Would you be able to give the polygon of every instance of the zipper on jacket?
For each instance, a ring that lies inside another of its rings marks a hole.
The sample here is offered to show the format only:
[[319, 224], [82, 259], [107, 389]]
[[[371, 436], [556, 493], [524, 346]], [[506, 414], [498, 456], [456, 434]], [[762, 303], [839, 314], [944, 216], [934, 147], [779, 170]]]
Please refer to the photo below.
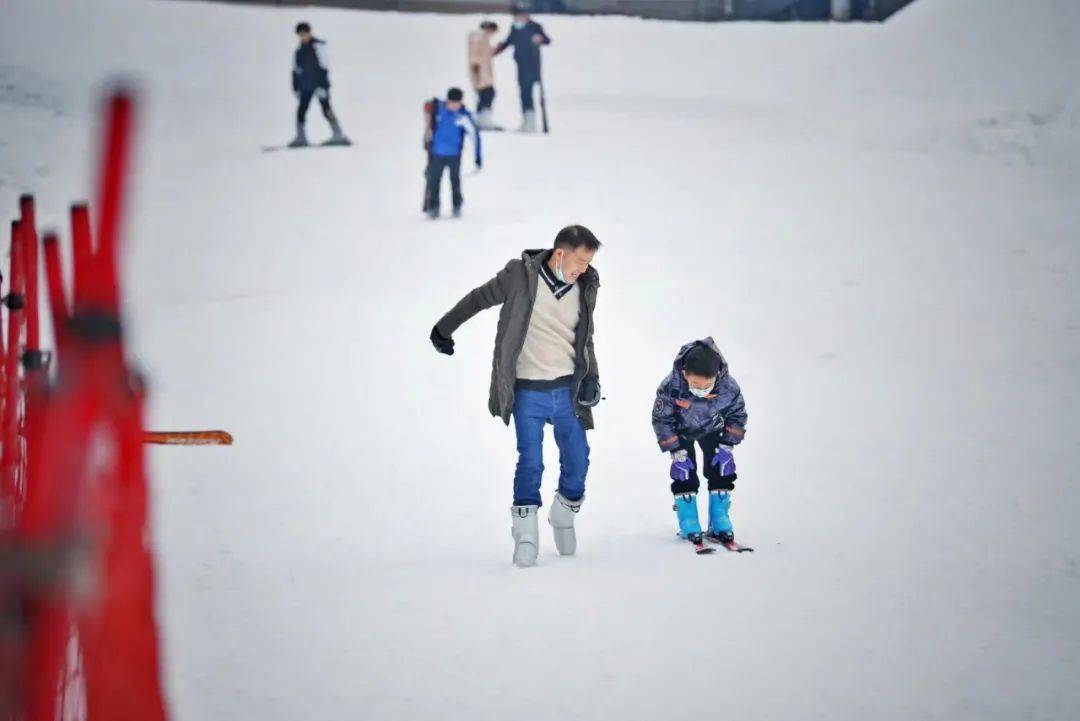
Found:
[[581, 415], [576, 408], [579, 406], [578, 400], [584, 379], [588, 374], [590, 367], [590, 360], [588, 356], [588, 339], [591, 327], [592, 312], [586, 297], [585, 307], [586, 305], [586, 331], [584, 335], [584, 346], [582, 350], [585, 357], [585, 371], [575, 388], [574, 396], [572, 400], [575, 409], [575, 413], [580, 419]]
[[[514, 371], [516, 377], [516, 366], [520, 355], [523, 350], [524, 344], [528, 331], [535, 305], [535, 292], [529, 297], [529, 309], [524, 326], [524, 331], [520, 338], [520, 342], [512, 360]], [[511, 383], [509, 389], [512, 396], [516, 396], [513, 382]], [[527, 274], [526, 279], [527, 285], [529, 281], [529, 277]], [[511, 402], [511, 410], [513, 407], [513, 402]], [[538, 277], [536, 282], [540, 283]]]

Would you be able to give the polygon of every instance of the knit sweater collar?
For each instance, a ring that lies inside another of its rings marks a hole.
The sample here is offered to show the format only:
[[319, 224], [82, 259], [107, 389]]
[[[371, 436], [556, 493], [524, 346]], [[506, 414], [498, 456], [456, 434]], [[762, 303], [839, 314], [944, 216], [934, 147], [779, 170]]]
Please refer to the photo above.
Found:
[[539, 265], [539, 273], [541, 277], [547, 285], [556, 299], [559, 300], [572, 290], [572, 285], [557, 279], [548, 264], [547, 259]]
[[[537, 272], [540, 265], [546, 263], [553, 251], [550, 247], [546, 249], [529, 249], [522, 252], [521, 259], [532, 272]], [[594, 266], [590, 265], [586, 270], [578, 279], [576, 285], [580, 286], [583, 290], [592, 287], [598, 288], [600, 286], [598, 273]]]

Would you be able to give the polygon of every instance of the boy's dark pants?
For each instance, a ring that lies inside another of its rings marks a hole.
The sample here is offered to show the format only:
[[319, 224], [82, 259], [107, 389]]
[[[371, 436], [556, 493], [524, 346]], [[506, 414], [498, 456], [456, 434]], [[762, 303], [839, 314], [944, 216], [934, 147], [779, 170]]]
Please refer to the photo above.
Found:
[[298, 95], [297, 121], [301, 126], [305, 123], [307, 111], [314, 96], [319, 100], [324, 117], [329, 121], [335, 121], [335, 116], [330, 104], [329, 89], [320, 87], [319, 88], [301, 89]]
[[461, 191], [460, 169], [461, 155], [451, 156], [440, 156], [432, 154], [429, 159], [427, 171], [427, 209], [440, 208], [440, 192], [441, 180], [444, 169], [449, 169], [452, 193], [453, 207], [456, 209], [461, 207], [463, 203], [463, 197]]
[[698, 470], [702, 470], [708, 483], [709, 490], [733, 490], [737, 474], [732, 474], [725, 476], [720, 475], [719, 467], [711, 465], [716, 449], [721, 444], [721, 432], [716, 432], [699, 438], [697, 443], [701, 448], [703, 455], [702, 463], [698, 463], [694, 442], [681, 437], [679, 448], [687, 451], [689, 459], [694, 463], [695, 470], [687, 481], [672, 481], [671, 490], [673, 494], [678, 495], [697, 492], [700, 484]]
[[478, 113], [491, 108], [492, 107], [495, 94], [495, 89], [493, 86], [480, 89], [478, 92], [479, 98], [477, 109]]

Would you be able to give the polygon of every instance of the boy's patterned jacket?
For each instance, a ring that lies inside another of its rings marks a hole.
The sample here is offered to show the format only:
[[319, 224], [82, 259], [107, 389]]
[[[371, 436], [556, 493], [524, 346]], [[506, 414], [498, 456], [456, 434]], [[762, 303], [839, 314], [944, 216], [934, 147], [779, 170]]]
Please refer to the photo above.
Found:
[[[730, 376], [728, 366], [713, 339], [710, 337], [683, 345], [675, 359], [673, 370], [658, 387], [652, 414], [652, 423], [661, 450], [667, 452], [676, 449], [681, 438], [691, 441], [720, 430], [724, 444], [737, 445], [744, 437], [747, 418], [744, 400], [738, 383]], [[689, 385], [682, 373], [687, 353], [698, 344], [705, 345], [721, 356], [721, 366], [714, 389], [706, 398], [698, 398], [690, 393]]]

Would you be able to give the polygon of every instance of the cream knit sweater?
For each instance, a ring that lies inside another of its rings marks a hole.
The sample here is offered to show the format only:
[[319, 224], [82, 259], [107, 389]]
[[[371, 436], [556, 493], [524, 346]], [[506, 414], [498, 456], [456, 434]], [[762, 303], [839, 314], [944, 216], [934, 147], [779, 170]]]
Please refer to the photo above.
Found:
[[575, 355], [574, 342], [580, 314], [580, 291], [576, 283], [561, 299], [556, 299], [548, 285], [540, 278], [533, 310], [523, 348], [517, 362], [516, 375], [517, 379], [536, 380], [552, 380], [574, 374], [575, 369]]

